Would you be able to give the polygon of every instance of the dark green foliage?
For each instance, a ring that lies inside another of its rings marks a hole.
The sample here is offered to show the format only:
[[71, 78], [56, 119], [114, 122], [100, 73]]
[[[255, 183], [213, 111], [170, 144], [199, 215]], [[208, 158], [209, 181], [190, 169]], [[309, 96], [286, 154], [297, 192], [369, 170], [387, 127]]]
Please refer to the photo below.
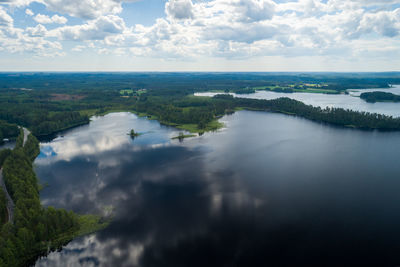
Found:
[[[0, 97], [0, 120], [2, 120], [29, 128], [37, 136], [43, 136], [51, 134], [58, 131], [79, 125], [90, 122], [87, 115], [82, 115], [75, 110], [74, 101], [51, 101], [51, 93], [36, 92], [30, 91], [9, 90], [3, 91], [2, 89]], [[91, 107], [97, 108], [97, 106], [87, 105], [86, 107], [93, 108]], [[15, 135], [9, 137], [15, 137]]]
[[135, 138], [135, 137], [139, 136], [139, 133], [135, 132], [134, 129], [131, 129], [130, 134], [131, 138]]
[[2, 143], [4, 138], [13, 139], [17, 137], [19, 133], [19, 130], [17, 125], [15, 124], [5, 122], [7, 121], [0, 120], [0, 144]]
[[8, 217], [7, 210], [7, 201], [6, 196], [2, 188], [0, 186], [0, 226], [7, 222]]
[[[0, 137], [13, 136], [17, 134], [16, 124], [29, 128], [37, 136], [45, 136], [75, 126], [90, 122], [88, 115], [99, 114], [115, 110], [135, 111], [149, 115], [163, 123], [174, 125], [188, 124], [197, 126], [197, 130], [206, 129], [207, 125], [222, 115], [230, 113], [239, 108], [276, 112], [300, 116], [311, 120], [339, 125], [369, 129], [400, 130], [400, 119], [382, 115], [351, 111], [337, 108], [323, 109], [306, 105], [301, 102], [285, 98], [273, 100], [263, 100], [235, 98], [229, 95], [219, 95], [212, 98], [191, 96], [195, 91], [224, 90], [249, 93], [251, 89], [242, 89], [260, 86], [278, 86], [284, 88], [291, 84], [314, 83], [325, 83], [324, 89], [340, 91], [351, 88], [387, 87], [389, 83], [400, 83], [400, 73], [366, 74], [293, 74], [277, 73], [273, 74], [257, 73], [222, 73], [218, 74], [196, 73], [169, 73], [159, 74], [149, 73], [123, 74], [82, 73], [68, 74], [37, 74], [31, 75], [23, 74], [14, 75], [0, 74]], [[25, 266], [34, 261], [38, 255], [47, 253], [48, 246], [54, 249], [71, 239], [79, 230], [80, 220], [74, 213], [52, 208], [43, 208], [40, 203], [38, 181], [32, 167], [32, 162], [39, 152], [38, 142], [33, 135], [29, 136], [24, 147], [22, 129], [14, 151], [0, 151], [0, 163], [4, 162], [3, 167], [4, 179], [8, 190], [15, 203], [14, 224], [5, 223], [0, 230], [0, 266]], [[96, 228], [97, 220], [85, 218], [83, 233]], [[120, 90], [137, 90], [146, 88], [139, 94], [121, 98]], [[61, 100], [52, 98], [54, 93], [79, 96], [71, 100]], [[4, 205], [0, 197], [0, 217]], [[20, 88], [32, 88], [31, 92]]]
[[362, 93], [360, 96], [360, 98], [370, 103], [381, 102], [400, 102], [400, 95], [396, 95], [391, 93], [385, 92], [375, 91], [377, 92], [372, 92]]
[[46, 209], [42, 207], [39, 198], [39, 192], [38, 181], [32, 167], [32, 163], [39, 150], [38, 146], [38, 142], [34, 136], [30, 135], [26, 143], [26, 147], [16, 147], [9, 155], [6, 159], [3, 166], [3, 173], [6, 186], [9, 193], [15, 204], [14, 217], [14, 224], [8, 223], [2, 226], [0, 238], [0, 261], [6, 266], [26, 266], [34, 262], [39, 255], [48, 253], [48, 247], [55, 249], [69, 241], [79, 229], [79, 225], [78, 216], [73, 213], [62, 210], [57, 210], [50, 207]]
[[289, 88], [275, 87], [273, 91], [276, 92], [288, 93], [292, 93], [294, 92], [293, 89]]
[[11, 153], [11, 150], [9, 149], [4, 149], [0, 150], [0, 168], [2, 167], [5, 160]]
[[328, 123], [336, 125], [365, 129], [396, 130], [400, 130], [400, 118], [394, 118], [389, 116], [373, 113], [352, 111], [339, 108], [327, 108], [323, 109], [302, 103], [302, 102], [287, 98], [280, 98], [273, 100], [238, 99], [235, 102], [237, 106], [242, 107], [259, 110], [264, 110], [300, 116], [311, 120]]
[[239, 94], [250, 94], [255, 93], [255, 89], [249, 88], [241, 88], [243, 89], [238, 89], [232, 90], [234, 93]]
[[44, 135], [49, 135], [61, 130], [67, 129], [76, 126], [88, 123], [89, 119], [87, 115], [82, 115], [78, 112], [74, 111], [67, 111], [63, 112], [59, 112], [51, 114], [50, 113], [43, 116], [39, 119], [37, 118], [35, 119], [39, 121], [34, 125], [29, 125], [35, 135], [43, 136]]
[[19, 130], [19, 134], [16, 140], [15, 148], [22, 148], [23, 146], [24, 136], [24, 132], [22, 128], [20, 129]]
[[[95, 73], [25, 74], [21, 73], [16, 75], [0, 74], [0, 120], [24, 126], [30, 129], [34, 135], [42, 138], [68, 128], [84, 124], [89, 122], [89, 115], [102, 114], [111, 111], [134, 111], [150, 115], [162, 123], [170, 125], [197, 125], [197, 131], [204, 129], [214, 120], [223, 114], [230, 113], [238, 107], [248, 108], [252, 109], [254, 105], [267, 105], [258, 109], [294, 113], [303, 117], [341, 125], [349, 125], [354, 121], [356, 127], [379, 128], [383, 125], [383, 129], [397, 129], [397, 126], [387, 126], [395, 121], [385, 118], [385, 123], [357, 123], [374, 117], [366, 114], [347, 113], [345, 120], [341, 118], [334, 119], [330, 118], [334, 114], [342, 116], [343, 111], [329, 111], [329, 117], [325, 111], [316, 109], [310, 110], [295, 102], [282, 101], [257, 103], [251, 100], [247, 102], [236, 100], [224, 101], [216, 99], [205, 100], [187, 96], [199, 91], [223, 90], [241, 93], [250, 93], [254, 91], [253, 87], [273, 86], [275, 91], [290, 92], [288, 88], [292, 85], [298, 86], [306, 84], [324, 84], [323, 89], [330, 89], [339, 92], [351, 88], [387, 87], [391, 83], [400, 83], [400, 73], [368, 73], [364, 74], [352, 73], [225, 73]], [[121, 98], [121, 90], [128, 92], [140, 91], [141, 93]], [[54, 97], [54, 94], [69, 96], [70, 100]], [[357, 120], [349, 119], [357, 116]], [[284, 105], [278, 108], [277, 104]]]
[[35, 158], [39, 155], [40, 151], [39, 146], [39, 142], [35, 136], [31, 134], [29, 134], [26, 142], [23, 148], [25, 155], [33, 162]]

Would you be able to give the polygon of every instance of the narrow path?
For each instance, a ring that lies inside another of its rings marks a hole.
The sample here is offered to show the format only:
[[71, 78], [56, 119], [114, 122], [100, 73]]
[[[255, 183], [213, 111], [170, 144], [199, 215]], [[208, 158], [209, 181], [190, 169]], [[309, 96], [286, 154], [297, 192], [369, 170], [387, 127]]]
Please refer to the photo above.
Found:
[[2, 169], [0, 169], [0, 185], [3, 190], [5, 193], [7, 200], [8, 219], [8, 222], [12, 222], [13, 224], [14, 216], [14, 209], [15, 205], [13, 201], [8, 192], [4, 182], [3, 176]]
[[30, 133], [30, 131], [24, 127], [23, 126], [24, 137], [23, 142], [23, 146], [24, 146], [27, 140], [28, 136]]

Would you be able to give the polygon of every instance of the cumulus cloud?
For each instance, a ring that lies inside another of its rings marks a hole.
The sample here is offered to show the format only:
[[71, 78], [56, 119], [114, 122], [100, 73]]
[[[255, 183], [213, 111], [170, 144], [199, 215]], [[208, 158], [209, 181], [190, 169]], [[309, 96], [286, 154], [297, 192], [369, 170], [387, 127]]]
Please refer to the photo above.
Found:
[[106, 0], [67, 0], [69, 1], [61, 0], [43, 0], [43, 2], [49, 10], [60, 13], [67, 14], [71, 16], [77, 17], [85, 19], [94, 19], [105, 14], [116, 14], [122, 12], [122, 7], [120, 1]]
[[[346, 56], [359, 54], [361, 41], [391, 40], [391, 52], [396, 45], [400, 48], [400, 10], [397, 5], [399, 0], [300, 0], [294, 1], [252, 0], [213, 0], [203, 1], [181, 0], [168, 0], [165, 4], [165, 17], [159, 18], [150, 26], [136, 25], [126, 26], [124, 20], [118, 15], [122, 10], [122, 0], [17, 0], [12, 2], [21, 6], [34, 1], [43, 3], [48, 10], [84, 19], [83, 23], [71, 26], [65, 17], [58, 15], [51, 16], [38, 14], [33, 18], [40, 24], [35, 27], [27, 28], [24, 33], [31, 38], [56, 38], [60, 41], [66, 40], [78, 42], [72, 51], [77, 52], [83, 49], [92, 49], [101, 54], [120, 54], [129, 53], [135, 56], [143, 56], [167, 59], [172, 58], [187, 59], [201, 57], [213, 57], [240, 58], [277, 55], [283, 56], [326, 55]], [[0, 26], [12, 28], [13, 20], [4, 9], [0, 9]], [[47, 23], [68, 24], [48, 30], [42, 25]], [[383, 53], [389, 49], [384, 48], [376, 50], [376, 54]], [[26, 8], [26, 14], [33, 16], [33, 12]], [[83, 48], [81, 42], [86, 42]]]
[[25, 14], [29, 16], [33, 16], [34, 14], [32, 10], [28, 9], [26, 9], [25, 12]]
[[124, 2], [133, 2], [137, 0], [0, 0], [0, 3], [8, 4], [15, 7], [29, 6], [31, 3], [36, 2], [44, 4], [48, 10], [59, 13], [63, 14], [67, 14], [71, 16], [86, 19], [94, 19], [100, 16], [108, 14], [117, 14], [121, 12], [122, 8], [121, 4]]
[[7, 13], [0, 5], [0, 26], [8, 26], [13, 24], [13, 18], [9, 15]]
[[82, 51], [87, 47], [82, 45], [78, 45], [73, 48], [71, 50], [75, 52], [81, 52]]
[[126, 27], [124, 21], [120, 17], [113, 15], [107, 15], [94, 20], [92, 20], [85, 24], [72, 26], [66, 26], [57, 28], [49, 32], [50, 36], [57, 37], [62, 40], [73, 40], [77, 41], [92, 40], [102, 40], [106, 37], [112, 35], [119, 34], [123, 33], [123, 32]]
[[37, 14], [34, 18], [35, 21], [42, 24], [50, 24], [54, 23], [59, 24], [66, 24], [68, 20], [65, 17], [57, 15], [52, 15], [54, 16], [50, 17], [46, 15], [41, 14]]
[[274, 14], [276, 4], [272, 1], [268, 0], [240, 0], [236, 2], [231, 3], [237, 6], [237, 12], [242, 15], [241, 16], [242, 20], [247, 21], [255, 21], [268, 20], [272, 18]]
[[193, 17], [193, 5], [191, 1], [192, 0], [172, 0], [168, 2], [167, 2], [165, 6], [165, 11], [167, 14], [169, 16], [176, 19], [188, 19]]
[[47, 31], [47, 30], [43, 25], [39, 24], [37, 26], [33, 27], [28, 27], [26, 30], [27, 33], [31, 36], [37, 36], [44, 37], [46, 35]]
[[381, 35], [389, 37], [394, 37], [399, 35], [400, 27], [400, 9], [397, 9], [392, 12], [383, 11], [371, 14], [365, 14], [360, 22], [360, 27], [359, 25], [360, 31], [369, 33], [369, 32], [373, 31]]

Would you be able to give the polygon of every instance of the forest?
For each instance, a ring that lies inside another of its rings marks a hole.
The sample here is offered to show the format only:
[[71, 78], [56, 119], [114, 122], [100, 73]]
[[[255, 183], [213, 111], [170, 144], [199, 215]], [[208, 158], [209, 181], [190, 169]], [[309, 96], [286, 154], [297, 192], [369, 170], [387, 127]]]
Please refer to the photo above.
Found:
[[60, 209], [48, 208], [42, 208], [39, 198], [39, 187], [38, 180], [32, 167], [32, 162], [39, 152], [38, 140], [30, 134], [24, 147], [18, 145], [14, 150], [10, 152], [3, 164], [3, 174], [6, 186], [9, 193], [15, 204], [14, 217], [14, 222], [3, 223], [1, 228], [0, 237], [0, 266], [26, 266], [34, 262], [39, 254], [46, 253], [49, 246], [54, 249], [68, 241], [72, 238], [73, 234], [79, 227], [77, 215]]
[[362, 93], [360, 96], [360, 98], [370, 103], [383, 102], [400, 102], [400, 96], [391, 93], [385, 92], [381, 92], [378, 91], [374, 92], [370, 92]]
[[398, 130], [399, 126], [398, 119], [380, 115], [339, 109], [325, 109], [315, 108], [291, 99], [269, 100], [241, 99], [224, 96], [211, 98], [192, 97], [194, 92], [216, 90], [221, 92], [252, 93], [257, 86], [273, 86], [274, 91], [288, 91], [287, 86], [301, 83], [308, 87], [323, 84], [323, 90], [341, 91], [351, 88], [363, 88], [386, 87], [395, 82], [400, 83], [400, 73], [377, 73], [371, 74], [347, 73], [343, 74], [321, 73], [178, 73], [15, 73], [0, 73], [0, 134], [5, 138], [15, 139], [18, 134], [17, 125], [24, 126], [40, 139], [50, 137], [56, 133], [69, 128], [89, 123], [89, 116], [115, 111], [129, 111], [158, 120], [162, 123], [195, 132], [202, 132], [214, 130], [220, 126], [217, 121], [218, 117], [239, 109], [252, 109], [276, 112], [299, 116], [316, 121], [343, 126], [367, 129]]
[[[32, 165], [34, 160], [39, 153], [39, 142], [31, 133], [23, 147], [19, 140], [23, 140], [23, 135], [19, 135], [15, 150], [4, 150], [0, 151], [0, 159], [2, 164], [4, 180], [8, 191], [15, 204], [14, 215], [14, 222], [7, 221], [6, 214], [6, 202], [4, 190], [0, 189], [0, 214], [1, 218], [0, 245], [0, 266], [28, 266], [36, 261], [37, 257], [41, 255], [46, 255], [50, 251], [58, 249], [78, 235], [84, 234], [100, 227], [104, 227], [104, 224], [99, 224], [99, 219], [96, 217], [80, 216], [70, 211], [49, 207], [45, 208], [41, 205], [39, 197], [39, 182]], [[87, 222], [88, 217], [91, 220], [89, 226]]]
[[[133, 74], [120, 73], [58, 74], [14, 74], [0, 73], [0, 137], [17, 140], [14, 150], [5, 149], [0, 151], [0, 163], [2, 167], [4, 180], [8, 191], [15, 204], [14, 222], [8, 222], [4, 192], [0, 189], [0, 266], [25, 266], [35, 261], [39, 255], [46, 255], [49, 249], [56, 249], [69, 241], [74, 237], [105, 227], [107, 223], [98, 217], [89, 215], [78, 215], [70, 211], [41, 206], [39, 195], [40, 185], [32, 166], [39, 152], [39, 144], [37, 138], [46, 138], [65, 129], [88, 123], [90, 116], [116, 111], [128, 111], [157, 120], [161, 123], [200, 133], [216, 129], [221, 126], [217, 120], [222, 116], [242, 109], [283, 113], [294, 116], [299, 116], [313, 121], [341, 126], [365, 129], [400, 130], [400, 119], [382, 115], [334, 108], [321, 109], [287, 98], [264, 100], [237, 98], [223, 92], [250, 93], [252, 87], [270, 85], [279, 88], [295, 82], [308, 82], [323, 83], [338, 90], [353, 88], [366, 88], [387, 86], [391, 83], [400, 82], [400, 74], [375, 74], [370, 77], [359, 74], [343, 74], [344, 77], [325, 74], [302, 75], [284, 74], [259, 74], [255, 73], [223, 74], [186, 73], [172, 74], [137, 73]], [[218, 90], [222, 93], [213, 97], [196, 97], [193, 92]], [[23, 126], [31, 130], [32, 134], [28, 136], [27, 142], [23, 145], [23, 131], [17, 126]]]

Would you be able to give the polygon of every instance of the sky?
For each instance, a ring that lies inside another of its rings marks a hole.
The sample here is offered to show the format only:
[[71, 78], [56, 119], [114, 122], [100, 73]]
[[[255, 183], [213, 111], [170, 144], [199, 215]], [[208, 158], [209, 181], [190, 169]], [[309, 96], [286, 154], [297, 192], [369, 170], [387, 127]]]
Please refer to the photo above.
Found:
[[400, 0], [211, 0], [0, 0], [0, 71], [327, 71], [346, 72], [369, 71], [400, 71]]

